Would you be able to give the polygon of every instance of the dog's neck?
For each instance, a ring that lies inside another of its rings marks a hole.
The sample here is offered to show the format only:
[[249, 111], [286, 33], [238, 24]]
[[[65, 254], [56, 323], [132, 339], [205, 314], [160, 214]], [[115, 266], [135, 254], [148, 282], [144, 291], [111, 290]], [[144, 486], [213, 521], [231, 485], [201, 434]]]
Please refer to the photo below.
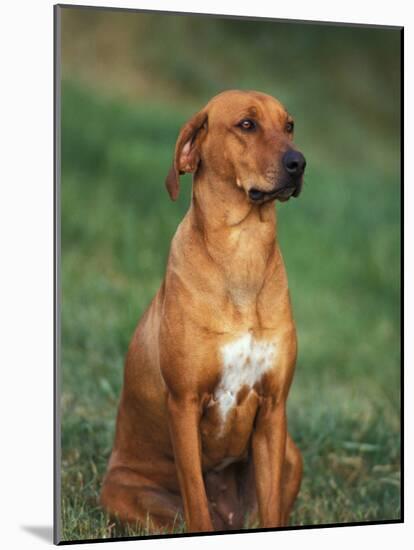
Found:
[[188, 214], [193, 228], [199, 235], [200, 246], [204, 247], [211, 261], [215, 263], [228, 282], [228, 288], [238, 296], [254, 296], [258, 294], [265, 281], [274, 271], [279, 253], [276, 241], [276, 215], [274, 203], [255, 205], [249, 202], [244, 190], [236, 187], [234, 183], [217, 178], [210, 178], [204, 173], [202, 177], [195, 177], [193, 184], [192, 203]]
[[230, 230], [250, 226], [253, 220], [258, 223], [264, 223], [271, 226], [274, 240], [276, 232], [276, 215], [273, 203], [267, 203], [260, 205], [255, 205], [247, 199], [245, 191], [233, 182], [203, 173], [200, 177], [194, 176], [191, 209], [201, 229], [206, 232], [213, 232], [219, 230]]

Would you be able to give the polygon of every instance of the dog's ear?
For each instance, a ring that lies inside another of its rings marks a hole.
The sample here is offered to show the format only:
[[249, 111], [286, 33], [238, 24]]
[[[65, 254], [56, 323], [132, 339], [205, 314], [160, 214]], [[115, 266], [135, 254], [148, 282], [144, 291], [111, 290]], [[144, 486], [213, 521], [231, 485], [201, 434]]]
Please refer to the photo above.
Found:
[[178, 137], [176, 144], [174, 157], [172, 165], [166, 179], [166, 186], [172, 200], [177, 200], [179, 193], [179, 176], [185, 173], [195, 173], [198, 167], [200, 160], [200, 146], [203, 135], [207, 129], [207, 112], [202, 110], [191, 118], [182, 128]]

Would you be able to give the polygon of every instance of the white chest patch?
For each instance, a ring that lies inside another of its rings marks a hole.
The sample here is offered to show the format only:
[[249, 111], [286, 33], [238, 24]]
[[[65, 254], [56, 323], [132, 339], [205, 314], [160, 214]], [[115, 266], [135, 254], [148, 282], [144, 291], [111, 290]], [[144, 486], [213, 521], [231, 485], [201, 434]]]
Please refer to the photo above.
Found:
[[276, 347], [275, 343], [261, 340], [255, 340], [249, 332], [240, 338], [223, 346], [220, 350], [222, 361], [222, 377], [215, 391], [214, 397], [216, 402], [218, 402], [220, 412], [224, 422], [228, 413], [235, 405], [238, 391], [244, 386], [251, 388], [258, 382], [264, 373], [271, 368], [274, 363], [276, 356]]

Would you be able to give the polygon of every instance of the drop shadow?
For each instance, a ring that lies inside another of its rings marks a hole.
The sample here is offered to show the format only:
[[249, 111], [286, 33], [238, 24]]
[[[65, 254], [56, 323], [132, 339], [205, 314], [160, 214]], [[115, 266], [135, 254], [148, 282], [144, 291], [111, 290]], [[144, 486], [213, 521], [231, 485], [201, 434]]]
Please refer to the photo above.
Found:
[[20, 528], [31, 534], [44, 541], [48, 542], [53, 543], [53, 526], [29, 526], [25, 525]]

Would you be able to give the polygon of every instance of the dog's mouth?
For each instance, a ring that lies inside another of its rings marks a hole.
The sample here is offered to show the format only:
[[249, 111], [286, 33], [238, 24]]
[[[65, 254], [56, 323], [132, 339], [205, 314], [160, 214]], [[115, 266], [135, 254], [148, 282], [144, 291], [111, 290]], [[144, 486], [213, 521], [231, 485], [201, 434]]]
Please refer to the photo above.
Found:
[[291, 185], [286, 185], [282, 187], [271, 191], [265, 191], [252, 187], [248, 192], [249, 199], [254, 203], [263, 203], [268, 202], [275, 199], [279, 200], [283, 202], [287, 201], [291, 196], [297, 197], [300, 191], [298, 187]]

